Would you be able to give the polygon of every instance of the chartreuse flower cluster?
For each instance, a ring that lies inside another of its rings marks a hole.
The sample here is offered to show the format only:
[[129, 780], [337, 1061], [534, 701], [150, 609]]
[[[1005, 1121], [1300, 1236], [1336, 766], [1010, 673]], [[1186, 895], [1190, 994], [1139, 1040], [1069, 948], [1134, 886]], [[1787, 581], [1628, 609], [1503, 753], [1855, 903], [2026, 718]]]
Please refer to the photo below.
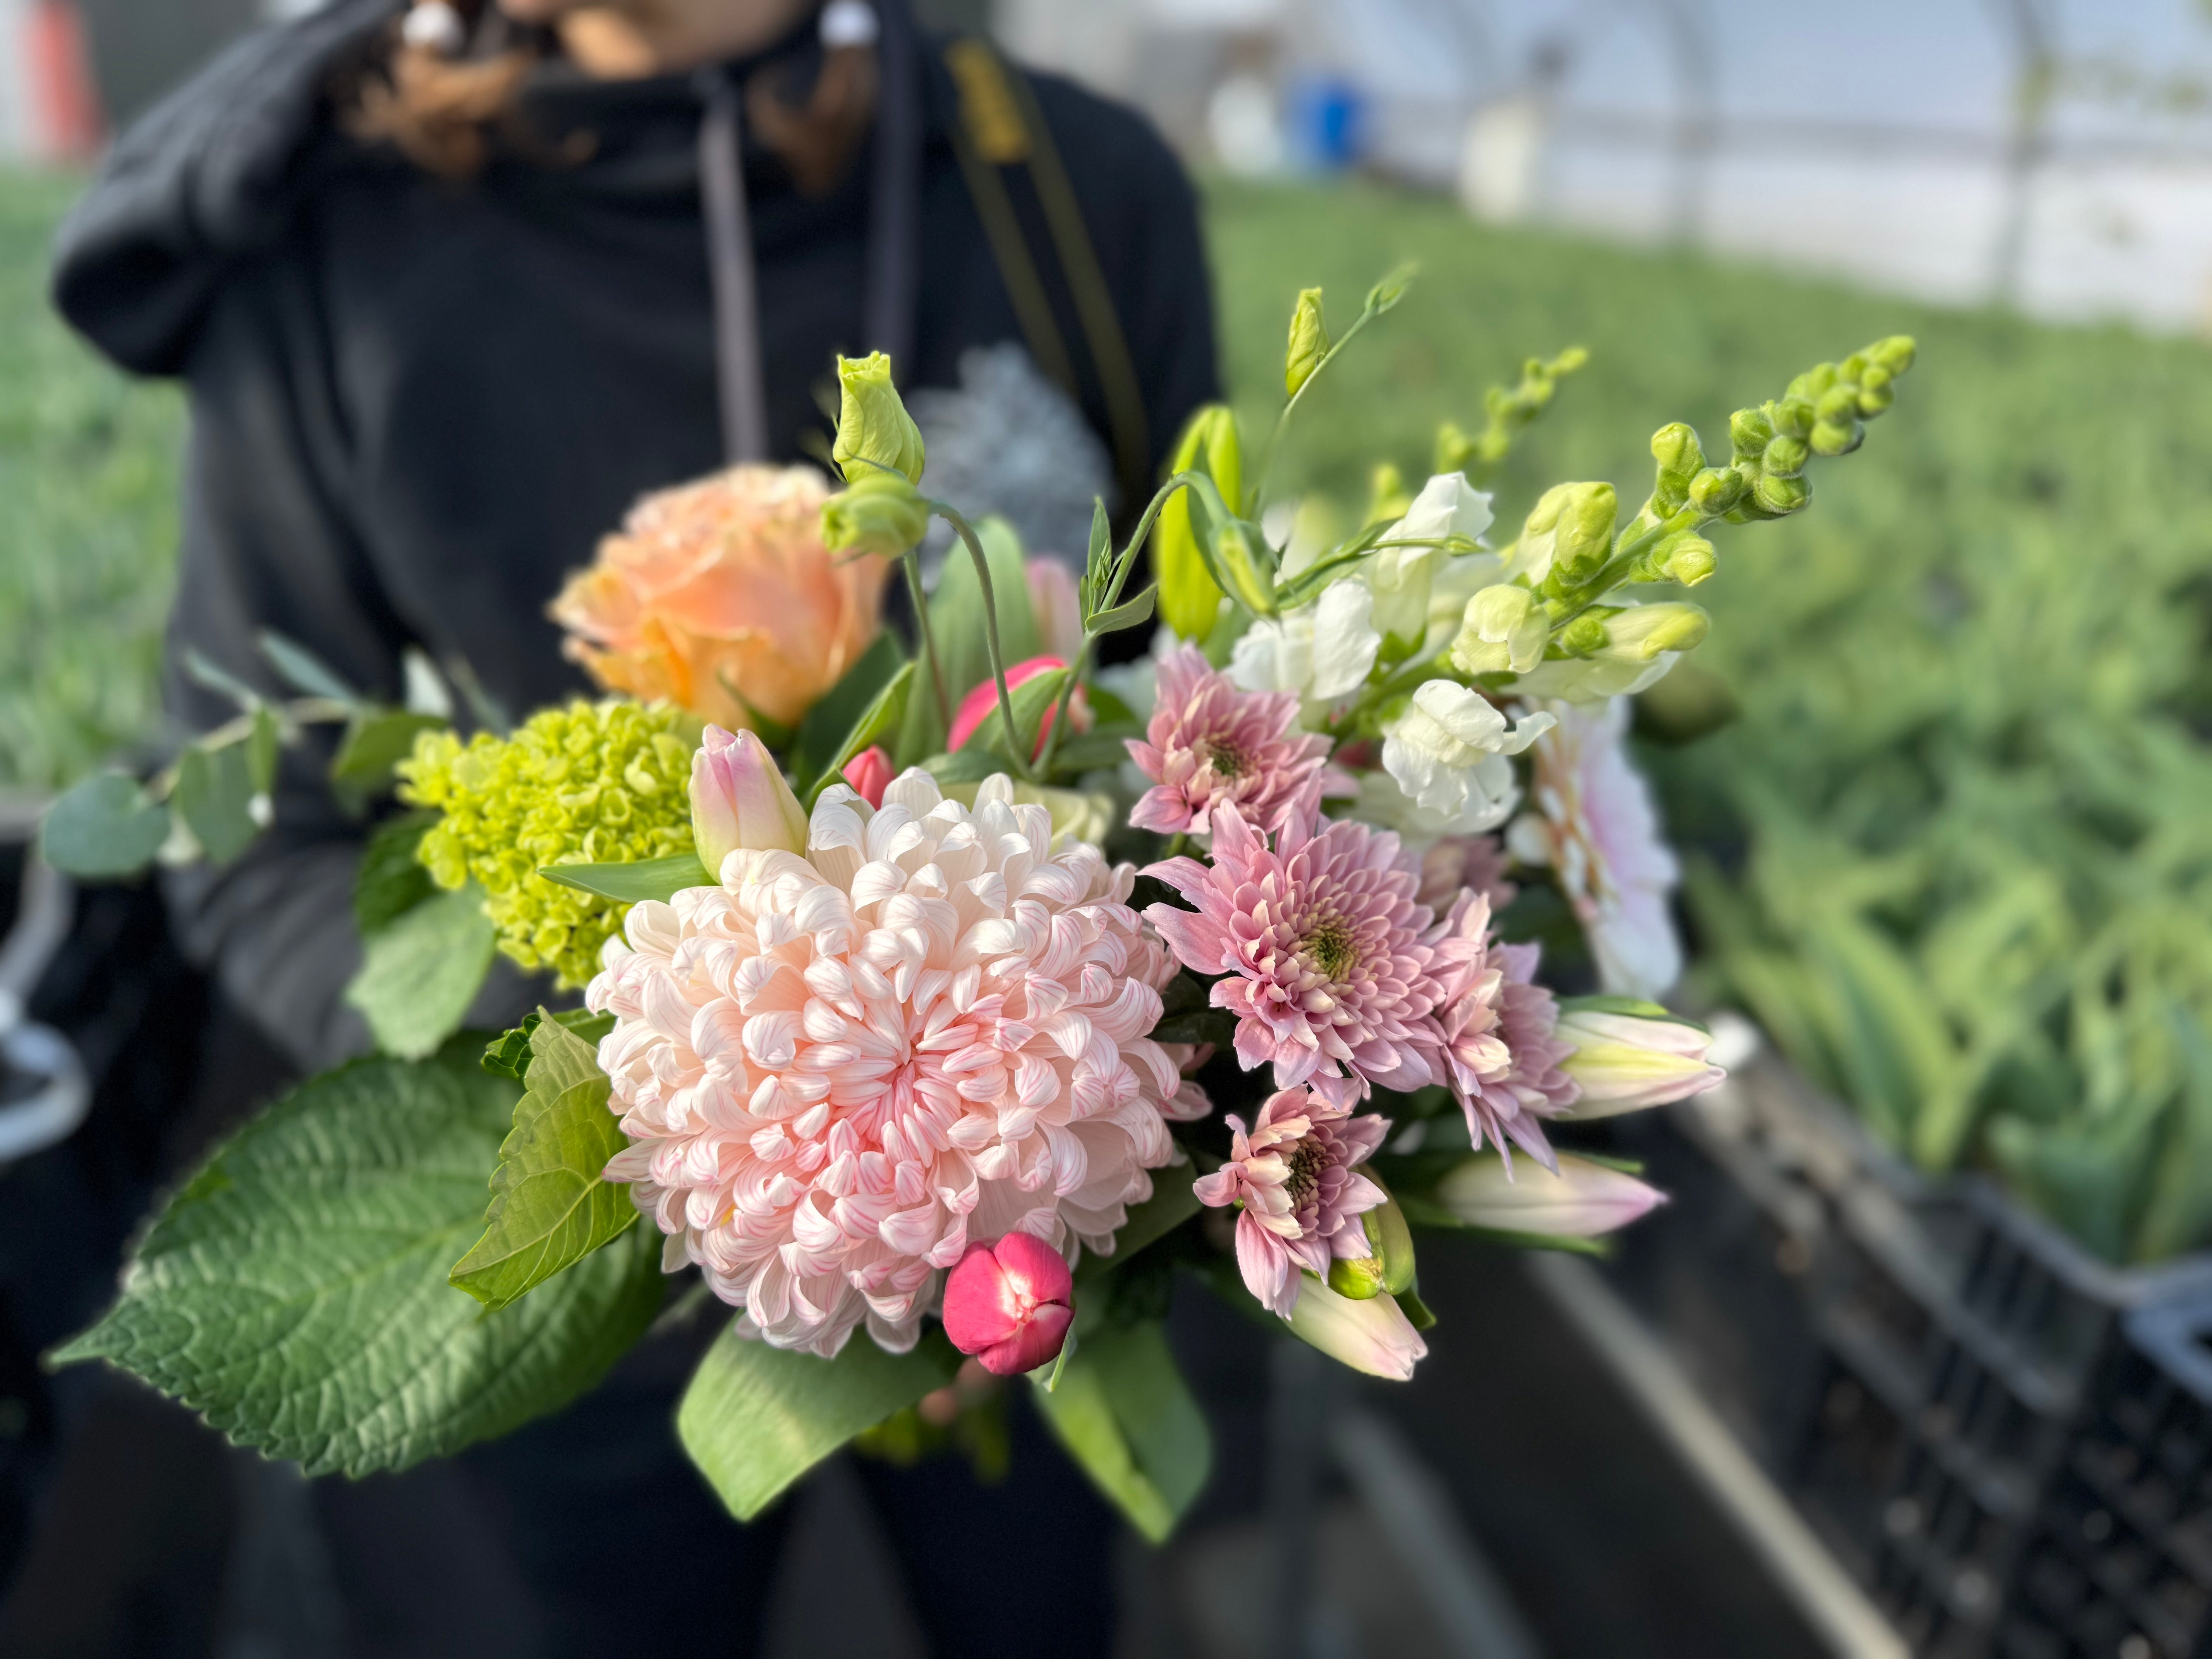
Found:
[[693, 848], [689, 783], [693, 748], [684, 713], [670, 706], [580, 700], [534, 714], [506, 739], [479, 732], [464, 744], [450, 732], [425, 732], [399, 769], [401, 799], [444, 813], [420, 842], [417, 857], [441, 888], [459, 889], [472, 879], [484, 889], [501, 951], [526, 969], [552, 969], [563, 987], [581, 986], [599, 970], [601, 945], [620, 930], [623, 904], [548, 881], [538, 871], [556, 863], [639, 861], [668, 856]]

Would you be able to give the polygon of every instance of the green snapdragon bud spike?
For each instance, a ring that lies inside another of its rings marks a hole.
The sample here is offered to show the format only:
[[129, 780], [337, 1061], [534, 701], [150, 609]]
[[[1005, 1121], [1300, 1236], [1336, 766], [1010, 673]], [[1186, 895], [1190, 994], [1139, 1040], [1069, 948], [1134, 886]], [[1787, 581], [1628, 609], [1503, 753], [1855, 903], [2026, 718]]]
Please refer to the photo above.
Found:
[[851, 551], [896, 558], [921, 542], [927, 528], [930, 514], [917, 489], [900, 473], [864, 468], [845, 490], [827, 499], [821, 509], [823, 543], [832, 552]]
[[862, 359], [837, 358], [842, 406], [831, 457], [848, 480], [855, 483], [861, 474], [886, 469], [903, 476], [912, 484], [921, 483], [926, 455], [921, 434], [908, 412], [892, 380], [890, 359], [877, 351]]
[[1582, 368], [1589, 361], [1586, 349], [1577, 346], [1566, 349], [1550, 361], [1530, 358], [1524, 362], [1519, 384], [1510, 389], [1492, 386], [1484, 397], [1487, 423], [1481, 433], [1470, 435], [1455, 422], [1446, 422], [1438, 429], [1432, 472], [1462, 471], [1477, 485], [1484, 483], [1509, 452], [1516, 437], [1543, 412], [1554, 394], [1559, 380]]
[[1293, 398], [1317, 369], [1330, 349], [1330, 341], [1322, 315], [1321, 288], [1301, 289], [1290, 325], [1285, 374], [1285, 393]]
[[1688, 501], [1691, 482], [1706, 465], [1697, 433], [1685, 423], [1674, 422], [1659, 429], [1654, 435], [1650, 448], [1658, 469], [1652, 500], [1659, 513], [1666, 515], [1680, 510]]

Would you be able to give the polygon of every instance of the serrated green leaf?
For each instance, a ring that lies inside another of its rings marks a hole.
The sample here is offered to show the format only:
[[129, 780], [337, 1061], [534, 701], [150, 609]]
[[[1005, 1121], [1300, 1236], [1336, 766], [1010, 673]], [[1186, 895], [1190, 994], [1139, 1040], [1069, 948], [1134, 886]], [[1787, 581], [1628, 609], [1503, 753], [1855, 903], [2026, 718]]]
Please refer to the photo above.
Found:
[[[519, 1080], [527, 1079], [531, 1060], [531, 1040], [542, 1021], [541, 1011], [532, 1010], [518, 1026], [509, 1029], [487, 1044], [480, 1066], [490, 1073]], [[550, 1017], [594, 1048], [613, 1028], [617, 1018], [611, 1013], [596, 1014], [586, 1008], [556, 1011]]]
[[805, 803], [810, 808], [822, 791], [838, 780], [851, 760], [902, 727], [915, 683], [915, 664], [902, 664], [836, 746], [805, 795]]
[[1061, 1443], [1092, 1481], [1147, 1540], [1156, 1545], [1166, 1541], [1210, 1474], [1212, 1443], [1206, 1419], [1185, 1385], [1157, 1322], [1127, 1327], [1107, 1326], [1085, 1335], [1075, 1356], [1061, 1369], [1054, 1391], [1036, 1389], [1031, 1400]]
[[713, 880], [696, 853], [681, 853], [653, 860], [600, 864], [579, 863], [543, 866], [538, 873], [556, 883], [626, 904], [648, 901], [667, 902], [678, 891], [713, 884]]
[[411, 753], [416, 738], [422, 732], [445, 728], [450, 722], [439, 716], [397, 709], [363, 709], [351, 720], [330, 769], [330, 781], [341, 796], [358, 807], [389, 787], [396, 764]]
[[787, 769], [793, 777], [805, 779], [823, 772], [837, 745], [855, 726], [902, 665], [904, 658], [895, 635], [887, 631], [879, 634], [870, 647], [806, 714], [799, 727]]
[[111, 878], [136, 873], [150, 865], [168, 834], [169, 818], [166, 807], [150, 799], [137, 780], [120, 772], [101, 772], [82, 780], [56, 799], [42, 817], [40, 832], [40, 855], [52, 867], [83, 878]]
[[561, 1406], [594, 1382], [647, 1328], [663, 1298], [657, 1239], [641, 1231], [514, 1306], [492, 1315], [445, 1282], [446, 1267], [481, 1224], [484, 1170], [494, 1160], [517, 1090], [476, 1068], [472, 1038], [429, 1061], [359, 1060], [299, 1087], [221, 1146], [154, 1221], [125, 1273], [120, 1299], [100, 1322], [53, 1356], [58, 1363], [104, 1357], [200, 1413], [234, 1440], [319, 1474], [398, 1469], [505, 1432]]
[[238, 858], [261, 832], [251, 810], [255, 791], [247, 744], [242, 738], [213, 750], [196, 746], [187, 748], [179, 758], [173, 804], [210, 860], [221, 866]]
[[419, 1059], [432, 1053], [460, 1027], [493, 960], [496, 932], [484, 908], [484, 894], [472, 883], [456, 891], [444, 891], [404, 912], [364, 940], [363, 963], [344, 991], [344, 1000], [362, 1013], [382, 1051], [404, 1059]]
[[440, 815], [433, 811], [421, 811], [398, 815], [378, 824], [365, 844], [355, 882], [353, 901], [357, 924], [364, 938], [385, 927], [405, 912], [434, 896], [439, 890], [415, 854], [422, 839]]
[[450, 1282], [495, 1310], [507, 1306], [626, 1231], [639, 1218], [626, 1188], [605, 1181], [605, 1164], [629, 1144], [609, 1106], [611, 1084], [589, 1044], [541, 1008], [540, 1021], [531, 1037], [526, 1090], [514, 1109], [513, 1130], [501, 1145], [483, 1237], [450, 1271]]
[[810, 1468], [860, 1432], [951, 1382], [959, 1358], [938, 1331], [932, 1331], [907, 1355], [887, 1354], [864, 1331], [854, 1334], [836, 1360], [770, 1347], [763, 1341], [740, 1339], [733, 1325], [720, 1336], [695, 1373], [677, 1413], [677, 1431], [688, 1454], [738, 1520], [750, 1521]]

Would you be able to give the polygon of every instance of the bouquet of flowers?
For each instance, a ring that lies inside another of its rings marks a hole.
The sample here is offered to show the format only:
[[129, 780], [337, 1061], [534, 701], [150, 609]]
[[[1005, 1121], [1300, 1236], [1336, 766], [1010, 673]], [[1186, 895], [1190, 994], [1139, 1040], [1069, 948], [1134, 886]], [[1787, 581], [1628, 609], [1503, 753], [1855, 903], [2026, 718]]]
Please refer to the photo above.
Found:
[[[842, 362], [836, 494], [811, 469], [745, 468], [647, 499], [553, 605], [575, 655], [613, 696], [453, 729], [454, 688], [418, 662], [404, 708], [366, 699], [294, 643], [264, 641], [295, 698], [270, 700], [217, 664], [190, 665], [240, 708], [148, 785], [118, 772], [88, 780], [52, 809], [43, 845], [63, 868], [113, 876], [159, 859], [235, 859], [265, 821], [281, 750], [337, 724], [331, 784], [363, 808], [395, 781], [356, 890], [365, 961], [349, 993], [382, 1050], [300, 1085], [216, 1150], [144, 1229], [111, 1311], [55, 1357], [121, 1364], [266, 1455], [355, 1476], [446, 1454], [561, 1407], [659, 1322], [734, 1309], [683, 1396], [677, 1431], [735, 1516], [749, 1518], [847, 1441], [910, 1451], [1018, 1373], [1066, 1449], [1147, 1537], [1164, 1538], [1206, 1479], [1207, 1432], [1162, 1335], [1167, 1289], [1179, 1272], [1362, 1372], [1409, 1377], [1439, 1320], [1418, 1291], [1416, 1231], [1468, 1229], [1527, 1246], [1584, 1249], [1659, 1201], [1632, 1170], [1560, 1145], [1583, 1122], [1692, 1095], [1721, 1080], [1703, 1030], [1656, 1004], [1680, 969], [1666, 903], [1676, 870], [1623, 745], [1627, 706], [1705, 635], [1705, 614], [1679, 594], [1715, 574], [1711, 529], [1803, 509], [1809, 459], [1853, 450], [1912, 358], [1910, 340], [1887, 339], [1734, 416], [1724, 459], [1680, 423], [1656, 434], [1651, 495], [1624, 524], [1608, 484], [1552, 488], [1498, 548], [1483, 479], [1580, 356], [1534, 363], [1474, 436], [1445, 427], [1431, 477], [1410, 493], [1386, 467], [1360, 528], [1336, 537], [1269, 498], [1267, 462], [1319, 374], [1404, 291], [1387, 279], [1336, 341], [1310, 289], [1291, 319], [1281, 418], [1255, 468], [1227, 409], [1194, 419], [1169, 478], [1119, 548], [1101, 506], [1081, 565], [1027, 559], [1008, 530], [923, 495], [925, 453], [881, 357]], [[1561, 1000], [1516, 922], [1516, 888], [1549, 890], [1583, 935], [1595, 994]], [[496, 952], [551, 979], [544, 1007], [504, 1035], [459, 1030]], [[1154, 625], [1148, 659], [1102, 671], [1102, 636]], [[912, 651], [878, 621], [895, 575], [912, 601]], [[933, 586], [917, 553], [933, 517], [957, 538]], [[1147, 542], [1158, 580], [1131, 591]]]

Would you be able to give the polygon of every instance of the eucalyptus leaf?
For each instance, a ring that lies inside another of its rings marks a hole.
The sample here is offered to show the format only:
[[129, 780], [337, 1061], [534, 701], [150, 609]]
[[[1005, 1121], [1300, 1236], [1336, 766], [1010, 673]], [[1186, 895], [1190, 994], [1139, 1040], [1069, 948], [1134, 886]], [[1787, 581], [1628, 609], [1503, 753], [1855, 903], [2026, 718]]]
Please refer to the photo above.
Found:
[[538, 873], [556, 883], [628, 905], [650, 900], [665, 902], [679, 891], [713, 884], [713, 880], [696, 853], [681, 853], [652, 860], [604, 864], [576, 863], [543, 866]]
[[272, 629], [260, 630], [256, 640], [264, 655], [286, 683], [304, 695], [349, 705], [362, 705], [366, 699], [305, 646]]
[[495, 953], [495, 927], [485, 912], [483, 890], [471, 883], [458, 890], [443, 891], [405, 911], [364, 940], [363, 963], [343, 994], [345, 1001], [361, 1012], [384, 1053], [410, 1060], [428, 1055], [460, 1028], [489, 968]]
[[854, 1437], [952, 1380], [959, 1358], [939, 1332], [932, 1331], [907, 1355], [890, 1355], [862, 1331], [854, 1334], [835, 1360], [777, 1348], [738, 1336], [734, 1322], [709, 1349], [690, 1381], [677, 1413], [677, 1430], [684, 1449], [734, 1516], [742, 1522], [753, 1519], [805, 1472]]
[[450, 1271], [450, 1282], [494, 1310], [503, 1308], [620, 1236], [639, 1219], [627, 1188], [608, 1182], [605, 1166], [629, 1144], [609, 1103], [611, 1086], [591, 1046], [544, 1010], [531, 1038], [526, 1090], [514, 1109], [513, 1130], [501, 1145], [483, 1237]]
[[301, 1086], [223, 1144], [161, 1211], [133, 1254], [118, 1301], [100, 1322], [53, 1356], [58, 1363], [105, 1358], [198, 1412], [236, 1442], [301, 1464], [307, 1474], [368, 1474], [448, 1455], [557, 1408], [596, 1382], [645, 1330], [663, 1301], [658, 1242], [643, 1229], [513, 1307], [491, 1314], [445, 1282], [446, 1267], [481, 1224], [484, 1170], [493, 1162], [518, 1091], [475, 1066], [472, 1039], [427, 1062], [361, 1060]]
[[1035, 1389], [1031, 1400], [1064, 1446], [1099, 1489], [1150, 1543], [1161, 1544], [1168, 1539], [1210, 1474], [1212, 1447], [1206, 1422], [1180, 1375], [1158, 1322], [1148, 1322], [1128, 1327], [1105, 1326], [1085, 1335], [1077, 1353], [1060, 1370], [1054, 1390]]
[[251, 805], [256, 794], [247, 743], [243, 738], [212, 750], [198, 746], [187, 747], [180, 757], [172, 803], [210, 861], [219, 866], [234, 862], [259, 835], [261, 825], [256, 822]]
[[152, 799], [137, 780], [121, 772], [99, 772], [67, 790], [48, 807], [40, 824], [40, 855], [55, 869], [84, 878], [112, 878], [137, 873], [149, 866], [169, 834], [169, 814], [162, 805]]

